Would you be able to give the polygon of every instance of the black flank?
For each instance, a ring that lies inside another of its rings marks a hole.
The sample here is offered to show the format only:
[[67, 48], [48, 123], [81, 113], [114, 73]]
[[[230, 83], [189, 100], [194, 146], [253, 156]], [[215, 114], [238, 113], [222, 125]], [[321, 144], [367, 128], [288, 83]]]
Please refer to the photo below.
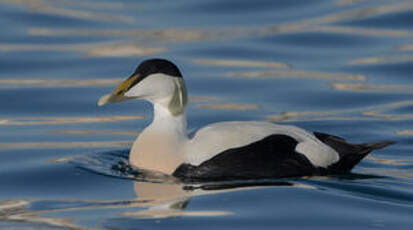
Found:
[[204, 162], [198, 166], [194, 166], [189, 164], [182, 164], [176, 169], [173, 175], [187, 181], [207, 181], [230, 180], [256, 179], [269, 178], [294, 177], [319, 174], [319, 169], [313, 166], [305, 156], [295, 151], [296, 146], [298, 142], [294, 138], [284, 135], [271, 135], [261, 140], [242, 147], [235, 148], [226, 150], [210, 159]]

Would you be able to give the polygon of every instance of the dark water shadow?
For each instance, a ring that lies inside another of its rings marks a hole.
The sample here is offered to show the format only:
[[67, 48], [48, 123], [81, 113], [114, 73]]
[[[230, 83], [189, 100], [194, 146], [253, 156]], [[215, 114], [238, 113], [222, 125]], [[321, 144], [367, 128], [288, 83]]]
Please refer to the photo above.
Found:
[[[123, 179], [135, 180], [139, 181], [158, 182], [163, 180], [167, 180], [167, 182], [184, 182], [176, 178], [166, 175], [146, 170], [133, 168], [129, 163], [129, 153], [130, 149], [124, 149], [120, 150], [116, 150], [104, 152], [93, 153], [76, 157], [69, 162], [76, 167], [83, 170], [101, 175]], [[245, 185], [247, 186], [255, 183], [265, 185], [274, 183], [274, 185], [280, 184], [281, 185], [285, 185], [286, 181], [279, 182], [280, 178], [273, 178], [275, 179], [249, 180], [238, 180], [202, 183], [205, 184], [234, 184]], [[338, 180], [350, 180], [373, 179], [384, 178], [386, 177], [377, 175], [356, 173], [349, 172], [349, 173], [333, 175], [329, 175], [328, 178]], [[301, 178], [283, 178], [280, 180], [304, 180]], [[186, 184], [191, 184], [186, 181]], [[197, 181], [193, 182], [197, 184]]]
[[199, 189], [206, 190], [220, 190], [241, 187], [264, 186], [291, 186], [295, 183], [287, 181], [289, 180], [293, 181], [297, 179], [291, 178], [287, 179], [281, 178], [255, 180], [242, 180], [220, 181], [183, 181], [177, 178], [164, 174], [142, 169], [136, 169], [129, 164], [129, 149], [124, 149], [122, 150], [117, 150], [105, 152], [92, 153], [90, 154], [74, 157], [69, 163], [79, 169], [92, 173], [108, 177], [144, 182], [157, 183], [177, 183], [185, 185], [182, 189], [187, 190], [195, 190]]
[[413, 196], [411, 193], [405, 191], [402, 187], [398, 188], [393, 186], [384, 186], [376, 184], [379, 179], [383, 184], [390, 183], [396, 179], [392, 177], [372, 174], [360, 173], [352, 173], [324, 176], [293, 178], [281, 178], [253, 180], [242, 180], [202, 182], [184, 182], [174, 177], [162, 174], [156, 174], [150, 171], [141, 170], [137, 170], [131, 167], [128, 162], [129, 148], [123, 150], [98, 153], [85, 156], [72, 162], [75, 166], [93, 173], [111, 177], [116, 177], [122, 179], [126, 179], [144, 183], [157, 183], [159, 187], [163, 187], [160, 184], [164, 183], [169, 184], [176, 184], [186, 197], [198, 196], [200, 193], [204, 194], [222, 192], [230, 192], [234, 190], [255, 188], [283, 186], [307, 188], [314, 189], [331, 193], [341, 193], [357, 197], [362, 197], [379, 201], [384, 201], [393, 203], [412, 204]]
[[382, 181], [391, 181], [395, 179], [391, 177], [371, 174], [355, 173], [350, 173], [334, 175], [309, 177], [291, 178], [284, 178], [222, 181], [203, 182], [191, 181], [192, 182], [182, 181], [169, 175], [159, 174], [144, 170], [137, 170], [131, 167], [128, 162], [129, 149], [99, 153], [95, 153], [73, 159], [71, 164], [80, 169], [93, 173], [105, 176], [129, 180], [139, 183], [175, 184], [187, 196], [197, 196], [200, 191], [203, 194], [210, 192], [228, 192], [235, 189], [244, 189], [262, 187], [281, 186], [285, 186], [309, 188], [324, 191], [344, 193], [380, 200], [388, 200], [398, 202], [413, 201], [411, 194], [396, 190], [394, 188], [390, 189], [380, 187], [374, 184], [379, 179]]

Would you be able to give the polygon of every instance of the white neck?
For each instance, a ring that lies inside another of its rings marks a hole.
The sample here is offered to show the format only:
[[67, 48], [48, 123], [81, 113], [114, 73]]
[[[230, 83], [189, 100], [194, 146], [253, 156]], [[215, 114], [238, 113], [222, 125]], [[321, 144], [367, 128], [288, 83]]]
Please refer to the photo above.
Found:
[[154, 118], [152, 122], [148, 128], [154, 131], [160, 131], [166, 134], [166, 133], [174, 135], [174, 136], [187, 139], [188, 138], [187, 133], [187, 125], [185, 112], [178, 115], [174, 115], [170, 112], [168, 108], [161, 104], [155, 103], [154, 106]]
[[186, 129], [186, 119], [185, 112], [174, 116], [165, 106], [160, 103], [154, 103], [154, 118], [151, 124], [141, 132], [132, 147], [130, 154], [130, 163], [137, 168], [146, 169], [161, 172], [167, 174], [172, 174], [177, 167], [185, 161], [185, 156], [184, 147], [188, 140], [188, 137]]

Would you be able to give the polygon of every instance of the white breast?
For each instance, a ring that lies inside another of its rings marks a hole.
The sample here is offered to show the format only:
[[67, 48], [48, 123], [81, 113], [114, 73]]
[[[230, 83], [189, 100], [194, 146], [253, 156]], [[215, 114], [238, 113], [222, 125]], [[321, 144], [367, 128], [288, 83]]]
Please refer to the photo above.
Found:
[[186, 162], [193, 165], [197, 166], [218, 154], [226, 150], [233, 148], [241, 147], [263, 139], [268, 136], [274, 134], [280, 134], [289, 136], [297, 140], [299, 143], [296, 148], [296, 151], [306, 156], [314, 166], [322, 167], [326, 167], [338, 161], [339, 157], [337, 153], [333, 149], [319, 141], [313, 134], [294, 126], [286, 126], [265, 122], [220, 122], [205, 127], [198, 131], [192, 139], [187, 143], [185, 153]]
[[177, 167], [184, 162], [183, 151], [183, 146], [185, 146], [185, 140], [179, 139], [179, 136], [173, 136], [168, 133], [161, 133], [149, 130], [141, 133], [133, 145], [130, 154], [130, 163], [135, 167], [143, 169], [147, 169], [160, 172], [167, 174], [172, 174]]

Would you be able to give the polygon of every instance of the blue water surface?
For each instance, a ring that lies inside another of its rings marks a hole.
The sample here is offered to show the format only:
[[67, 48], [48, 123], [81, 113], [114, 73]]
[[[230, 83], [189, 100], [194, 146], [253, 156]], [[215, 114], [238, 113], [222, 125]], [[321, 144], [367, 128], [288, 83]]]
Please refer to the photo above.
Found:
[[[0, 112], [0, 229], [283, 229], [410, 229], [413, 224], [413, 37], [413, 1], [338, 0], [330, 1], [320, 0], [200, 1], [180, 0], [176, 1], [42, 0], [0, 0]], [[392, 139], [396, 144], [373, 153], [356, 167], [351, 174], [340, 176], [227, 182], [200, 184], [183, 184], [171, 178], [148, 178], [134, 173], [127, 168], [128, 151], [138, 132], [150, 123], [152, 114], [150, 103], [132, 101], [97, 108], [97, 98], [109, 92], [123, 79], [130, 75], [142, 60], [154, 57], [169, 58], [181, 68], [189, 93], [188, 128], [192, 131], [212, 122], [231, 120], [258, 120], [299, 126], [308, 129], [342, 136], [355, 143]]]

